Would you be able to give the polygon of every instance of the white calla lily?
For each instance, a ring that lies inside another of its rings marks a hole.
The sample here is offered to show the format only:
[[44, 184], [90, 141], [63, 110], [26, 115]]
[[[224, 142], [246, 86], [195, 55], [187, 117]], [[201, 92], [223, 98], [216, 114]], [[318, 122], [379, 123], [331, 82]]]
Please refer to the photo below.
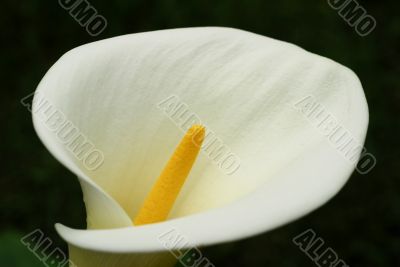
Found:
[[[38, 114], [33, 112], [34, 126], [40, 138], [52, 154], [80, 179], [88, 216], [88, 230], [79, 230], [57, 225], [58, 232], [70, 245], [71, 259], [78, 267], [99, 266], [165, 266], [166, 249], [158, 237], [170, 229], [176, 229], [187, 237], [189, 242], [185, 247], [210, 245], [251, 236], [270, 230], [305, 215], [323, 204], [340, 190], [355, 169], [305, 117], [292, 105], [308, 95], [315, 96], [353, 136], [364, 143], [368, 121], [368, 110], [362, 88], [356, 76], [348, 69], [330, 60], [308, 52], [294, 45], [236, 29], [205, 27], [167, 30], [126, 35], [84, 45], [70, 51], [60, 58], [48, 72], [36, 90], [66, 116], [104, 155], [104, 162], [98, 169], [88, 170]], [[167, 221], [143, 226], [133, 226], [132, 221], [152, 186], [182, 135], [181, 131], [156, 105], [172, 95], [176, 95], [199, 117], [207, 128], [213, 130], [240, 159], [241, 165], [233, 174], [227, 175], [219, 169], [205, 153], [200, 154], [183, 188]], [[40, 101], [36, 94], [32, 110], [39, 110]]]

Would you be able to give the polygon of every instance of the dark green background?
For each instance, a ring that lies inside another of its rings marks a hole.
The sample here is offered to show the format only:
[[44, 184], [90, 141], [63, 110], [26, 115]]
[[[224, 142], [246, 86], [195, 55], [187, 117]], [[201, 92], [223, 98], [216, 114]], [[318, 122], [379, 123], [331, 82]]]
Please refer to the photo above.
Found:
[[313, 228], [351, 267], [400, 266], [400, 222], [399, 141], [400, 90], [398, 81], [400, 73], [400, 21], [398, 1], [358, 1], [377, 21], [377, 28], [368, 37], [360, 37], [325, 1], [315, 0], [306, 1], [286, 0], [275, 1], [257, 0], [236, 1], [220, 0], [161, 0], [157, 1], [141, 0], [118, 0], [110, 1], [90, 0], [90, 2], [108, 21], [108, 28], [96, 38], [92, 37], [55, 1], [6, 0], [1, 2], [1, 105], [1, 180], [0, 185], [1, 207], [0, 266], [44, 266], [19, 243], [18, 237], [40, 227], [57, 245], [65, 249], [65, 243], [58, 238], [53, 226], [56, 221], [79, 228], [84, 225], [84, 208], [77, 179], [56, 161], [41, 144], [32, 128], [31, 115], [20, 103], [20, 99], [33, 91], [42, 77], [52, 64], [65, 52], [84, 43], [128, 33], [189, 26], [226, 26], [240, 28], [296, 44], [312, 52], [328, 57], [353, 69], [362, 82], [370, 109], [370, 123], [366, 145], [367, 149], [375, 155], [378, 161], [373, 171], [366, 175], [354, 174], [343, 190], [329, 203], [306, 217], [274, 231], [246, 240], [207, 248], [202, 251], [217, 266], [317, 266], [291, 242], [292, 238], [308, 228]]

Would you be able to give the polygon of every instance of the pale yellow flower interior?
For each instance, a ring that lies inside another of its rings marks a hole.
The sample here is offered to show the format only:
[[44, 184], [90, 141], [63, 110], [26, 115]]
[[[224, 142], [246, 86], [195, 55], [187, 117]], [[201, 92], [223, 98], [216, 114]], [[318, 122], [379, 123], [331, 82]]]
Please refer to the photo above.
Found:
[[[72, 50], [65, 55], [52, 67], [38, 87], [54, 105], [63, 112], [96, 147], [104, 153], [104, 163], [94, 171], [90, 170], [50, 133], [45, 143], [51, 143], [93, 181], [112, 197], [133, 220], [182, 135], [182, 130], [178, 122], [172, 120], [157, 104], [175, 94], [187, 106], [187, 110], [197, 115], [210, 132], [214, 133], [240, 160], [240, 168], [229, 176], [204, 150], [200, 153], [168, 218], [176, 218], [227, 205], [249, 194], [272, 179], [277, 179], [276, 174], [291, 166], [292, 162], [309, 150], [326, 140], [293, 105], [307, 95], [313, 95], [340, 121], [345, 121], [347, 111], [353, 105], [350, 88], [359, 88], [358, 82], [353, 73], [338, 64], [307, 52], [295, 46], [257, 35], [231, 29], [197, 29], [138, 34], [97, 42]], [[205, 144], [212, 137], [206, 135]], [[364, 139], [361, 132], [357, 138]], [[45, 128], [40, 135], [45, 136]]]

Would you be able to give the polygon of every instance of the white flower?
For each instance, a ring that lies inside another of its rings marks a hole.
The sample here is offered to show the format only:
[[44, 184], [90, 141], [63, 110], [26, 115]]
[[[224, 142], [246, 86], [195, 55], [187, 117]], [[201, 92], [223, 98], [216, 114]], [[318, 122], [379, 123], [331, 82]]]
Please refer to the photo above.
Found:
[[[294, 45], [236, 29], [206, 27], [166, 30], [126, 35], [84, 45], [70, 51], [60, 58], [48, 72], [38, 86], [37, 92], [65, 116], [105, 156], [101, 166], [92, 171], [60, 137], [62, 124], [49, 127], [40, 112], [33, 112], [35, 129], [48, 150], [63, 164], [78, 177], [82, 187], [87, 211], [88, 230], [78, 230], [59, 225], [55, 226], [59, 233], [70, 245], [71, 259], [79, 267], [98, 266], [166, 266], [158, 255], [169, 255], [158, 236], [172, 229], [177, 229], [189, 239], [191, 246], [202, 246], [240, 239], [268, 231], [305, 215], [323, 204], [339, 191], [354, 170], [354, 166], [329, 141], [294, 105], [311, 94], [320, 103], [362, 144], [365, 138], [368, 121], [368, 110], [362, 88], [356, 76], [348, 69], [330, 60], [308, 52]], [[182, 135], [181, 130], [156, 105], [171, 96], [176, 96], [214, 132], [240, 160], [240, 168], [230, 175], [223, 172], [204, 151], [199, 156], [166, 222], [133, 227], [132, 220]], [[36, 94], [32, 110], [37, 111], [41, 102]]]

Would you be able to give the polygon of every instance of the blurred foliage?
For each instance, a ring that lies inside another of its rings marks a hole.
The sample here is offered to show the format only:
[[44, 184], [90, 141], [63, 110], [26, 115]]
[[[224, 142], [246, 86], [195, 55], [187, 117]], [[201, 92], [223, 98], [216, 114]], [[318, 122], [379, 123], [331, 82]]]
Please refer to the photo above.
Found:
[[29, 250], [19, 241], [23, 235], [14, 231], [7, 231], [7, 232], [0, 234], [0, 266], [5, 266], [9, 267], [16, 266], [43, 267], [43, 263]]
[[36, 266], [39, 261], [35, 258], [29, 259], [26, 248], [19, 244], [19, 237], [37, 228], [42, 229], [59, 247], [66, 248], [55, 232], [53, 224], [59, 222], [75, 227], [84, 227], [84, 208], [77, 179], [57, 162], [42, 145], [33, 130], [30, 114], [20, 103], [20, 99], [33, 91], [47, 70], [63, 53], [81, 44], [122, 34], [169, 28], [196, 26], [224, 26], [240, 28], [278, 39], [294, 43], [312, 52], [328, 57], [349, 67], [356, 72], [363, 84], [370, 110], [370, 125], [366, 145], [367, 149], [376, 156], [378, 163], [372, 172], [366, 175], [354, 174], [343, 190], [329, 203], [305, 218], [271, 232], [245, 240], [206, 248], [202, 251], [217, 266], [313, 266], [312, 262], [291, 242], [292, 238], [308, 228], [313, 228], [351, 267], [400, 266], [400, 182], [397, 168], [400, 164], [399, 148], [400, 74], [400, 21], [398, 1], [359, 1], [363, 6], [377, 21], [377, 27], [368, 37], [361, 37], [324, 1], [316, 0], [306, 1], [284, 0], [278, 1], [248, 0], [244, 1], [224, 0], [213, 1], [207, 0], [119, 0], [109, 1], [91, 0], [90, 3], [109, 21], [106, 31], [96, 38], [90, 36], [56, 1], [34, 0], [4, 0], [2, 4], [0, 20], [2, 33], [0, 71], [2, 83], [1, 112], [2, 131], [1, 154], [2, 169], [0, 182], [1, 202], [0, 266]]

